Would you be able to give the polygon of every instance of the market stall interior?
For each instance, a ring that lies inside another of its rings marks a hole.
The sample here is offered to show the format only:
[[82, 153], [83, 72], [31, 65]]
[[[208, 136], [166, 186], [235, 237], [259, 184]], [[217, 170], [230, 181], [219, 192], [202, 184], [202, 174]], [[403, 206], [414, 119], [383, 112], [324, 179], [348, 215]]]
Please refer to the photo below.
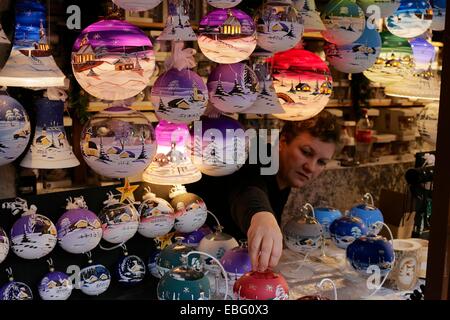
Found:
[[[234, 299], [238, 300], [379, 299], [448, 299], [449, 261], [450, 174], [445, 166], [450, 160], [446, 139], [450, 134], [447, 90], [450, 64], [449, 35], [445, 33], [446, 1], [280, 0], [255, 1], [223, 0], [102, 0], [95, 6], [63, 0], [4, 0], [0, 1], [0, 270], [0, 300], [133, 299], [186, 300]], [[218, 203], [229, 209], [225, 182], [247, 167], [249, 161], [265, 162], [255, 145], [276, 144], [279, 132], [286, 123], [305, 121], [327, 112], [339, 119], [340, 144], [321, 175], [304, 187], [291, 189], [279, 224], [283, 234], [284, 252], [276, 268], [254, 272], [244, 232], [233, 226], [232, 214], [216, 208]], [[379, 277], [368, 286], [370, 276]]]

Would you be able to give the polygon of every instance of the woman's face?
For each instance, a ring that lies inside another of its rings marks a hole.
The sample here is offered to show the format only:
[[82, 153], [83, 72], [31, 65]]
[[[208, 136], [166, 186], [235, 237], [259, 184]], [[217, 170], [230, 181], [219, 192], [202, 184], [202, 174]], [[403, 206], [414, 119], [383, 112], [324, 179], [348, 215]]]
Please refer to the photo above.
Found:
[[336, 149], [335, 143], [324, 142], [307, 132], [304, 132], [296, 136], [289, 144], [284, 137], [280, 137], [280, 169], [277, 176], [280, 189], [288, 187], [300, 188], [311, 182], [325, 169], [326, 165], [331, 159]]

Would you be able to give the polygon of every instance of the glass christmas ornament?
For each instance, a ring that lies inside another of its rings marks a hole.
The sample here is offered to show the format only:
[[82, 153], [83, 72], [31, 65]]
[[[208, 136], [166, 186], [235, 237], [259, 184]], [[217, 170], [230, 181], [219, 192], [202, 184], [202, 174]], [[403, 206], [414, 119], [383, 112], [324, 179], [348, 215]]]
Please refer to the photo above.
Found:
[[225, 8], [223, 9], [231, 8], [237, 6], [240, 2], [241, 4], [242, 0], [207, 0], [207, 3], [212, 6], [216, 8]]
[[189, 233], [178, 233], [177, 236], [183, 237], [182, 243], [188, 246], [190, 246], [196, 249], [199, 245], [202, 239], [206, 236], [212, 233], [212, 230], [206, 225], [204, 225], [204, 226], [197, 230], [193, 231]]
[[35, 133], [32, 144], [25, 157], [22, 161], [20, 165], [25, 168], [42, 169], [55, 169], [77, 167], [80, 163], [74, 154], [71, 146], [69, 143], [64, 126], [64, 102], [60, 100], [50, 100], [47, 98], [42, 98], [36, 101], [37, 115]]
[[102, 225], [102, 238], [107, 241], [114, 244], [124, 243], [133, 237], [138, 230], [140, 217], [135, 207], [129, 203], [121, 203], [112, 193], [108, 195], [109, 199], [104, 202], [105, 206], [98, 215]]
[[96, 214], [88, 210], [83, 198], [83, 197], [73, 199], [69, 199], [66, 209], [69, 210], [61, 216], [57, 222], [58, 238], [59, 243], [64, 250], [76, 254], [85, 253], [95, 248], [99, 243], [102, 237], [102, 225]]
[[235, 281], [244, 275], [252, 270], [251, 259], [248, 251], [248, 247], [246, 242], [241, 242], [240, 246], [227, 250], [223, 256], [220, 260], [228, 276], [231, 285], [234, 285]]
[[157, 153], [149, 167], [144, 171], [143, 180], [149, 183], [161, 185], [173, 185], [193, 183], [201, 180], [201, 173], [192, 163], [186, 149], [186, 144], [189, 138], [189, 131], [186, 124], [176, 124], [161, 120], [156, 129], [156, 139], [158, 144]]
[[159, 76], [152, 88], [151, 99], [152, 103], [156, 108], [156, 114], [158, 118], [177, 123], [188, 123], [199, 120], [201, 115], [205, 112], [208, 101], [208, 89], [200, 76], [194, 72], [188, 69], [179, 70], [175, 68], [171, 69]]
[[433, 10], [433, 17], [431, 27], [432, 30], [437, 31], [441, 31], [445, 30], [446, 2], [446, 0], [430, 0]]
[[436, 60], [436, 51], [434, 47], [430, 42], [423, 38], [418, 37], [413, 39], [409, 40], [413, 53], [414, 60], [415, 64], [415, 71], [423, 71], [428, 70]]
[[55, 62], [50, 47], [47, 36], [47, 13], [44, 4], [37, 0], [18, 0], [16, 3], [16, 12], [15, 19], [16, 23], [13, 47], [8, 60], [3, 68], [0, 72], [0, 86], [35, 88], [35, 89], [53, 87], [64, 87], [64, 83], [65, 77]]
[[158, 6], [162, 1], [163, 0], [113, 0], [114, 3], [121, 8], [133, 12], [137, 12], [150, 10]]
[[326, 283], [330, 283], [333, 289], [334, 295], [334, 300], [338, 300], [337, 297], [337, 292], [335, 283], [330, 279], [326, 278], [325, 277], [317, 286], [320, 293], [316, 295], [314, 295], [304, 296], [297, 299], [298, 300], [310, 300], [314, 301], [325, 300], [330, 300], [329, 298], [324, 295], [323, 294], [324, 288], [324, 284]]
[[374, 206], [373, 196], [369, 193], [366, 193], [363, 197], [364, 202], [353, 207], [350, 211], [350, 216], [357, 217], [361, 219], [368, 229], [371, 232], [375, 235], [378, 234], [382, 227], [378, 222], [384, 222], [383, 216], [380, 210]]
[[14, 280], [12, 273], [12, 269], [10, 267], [6, 270], [9, 276], [9, 282], [0, 288], [0, 300], [7, 301], [20, 301], [33, 300], [33, 295], [32, 291], [28, 285], [22, 282], [18, 282]]
[[191, 133], [191, 140], [190, 151], [192, 156], [192, 160], [202, 173], [211, 176], [222, 176], [229, 175], [239, 170], [245, 163], [248, 157], [248, 153], [249, 147], [247, 138], [245, 137], [244, 128], [238, 121], [226, 116], [221, 116], [218, 118], [211, 118], [203, 117], [201, 122], [196, 122]]
[[235, 296], [237, 300], [289, 300], [289, 291], [287, 282], [281, 274], [278, 274], [271, 271], [259, 272], [252, 271], [245, 274], [234, 283], [233, 290]]
[[207, 82], [210, 100], [214, 107], [223, 112], [228, 113], [240, 112], [251, 107], [258, 97], [259, 83], [257, 76], [248, 66], [242, 63], [238, 63], [234, 64], [223, 64], [219, 65], [211, 72]]
[[211, 60], [218, 63], [229, 64], [240, 62], [248, 58], [256, 47], [257, 42], [256, 37], [256, 27], [252, 19], [247, 14], [240, 10], [236, 9], [216, 9], [202, 18], [199, 25], [199, 31], [198, 44], [201, 50], [206, 57]]
[[68, 275], [63, 272], [55, 271], [52, 260], [50, 258], [47, 262], [49, 265], [49, 272], [42, 279], [39, 284], [38, 288], [39, 294], [42, 300], [52, 300], [50, 301], [67, 300], [71, 296], [73, 288], [72, 282]]
[[198, 229], [204, 225], [206, 221], [208, 212], [205, 202], [198, 196], [192, 193], [188, 193], [184, 187], [180, 186], [175, 186], [171, 191], [170, 198], [171, 196], [171, 204], [175, 211], [175, 222], [174, 227], [178, 232], [189, 233]]
[[321, 19], [320, 14], [316, 9], [315, 0], [294, 0], [293, 3], [299, 12], [303, 20], [304, 32], [321, 32], [326, 30], [326, 29]]
[[256, 16], [257, 32], [257, 43], [261, 48], [274, 53], [288, 50], [294, 47], [301, 40], [303, 33], [303, 22], [301, 17], [293, 5], [280, 5], [269, 2], [264, 4], [257, 17]]
[[27, 112], [19, 102], [0, 91], [0, 166], [8, 164], [14, 161], [25, 151], [31, 136], [31, 130], [30, 123]]
[[102, 20], [91, 25], [82, 31], [81, 35], [77, 39], [72, 50], [72, 66], [75, 77], [83, 89], [95, 97], [105, 100], [124, 100], [137, 95], [148, 85], [148, 79], [152, 76], [155, 66], [155, 58], [151, 41], [139, 28], [125, 21], [115, 20]]
[[150, 122], [142, 113], [123, 107], [110, 107], [95, 115], [85, 124], [80, 141], [83, 157], [89, 167], [99, 174], [107, 177], [116, 178], [124, 178], [137, 175], [143, 172], [149, 165], [156, 151], [156, 143], [154, 130]]
[[349, 44], [357, 40], [363, 33], [365, 26], [365, 16], [362, 10], [354, 1], [348, 0], [333, 0], [328, 2], [321, 16], [325, 26], [326, 30], [322, 32], [323, 37], [329, 42], [339, 45]]
[[124, 255], [119, 261], [117, 265], [116, 273], [119, 283], [129, 285], [137, 284], [143, 281], [145, 276], [146, 271], [145, 264], [141, 258], [135, 255], [129, 255], [127, 250], [125, 246], [123, 246], [124, 251]]
[[161, 251], [157, 249], [157, 250], [152, 252], [149, 257], [147, 267], [151, 274], [153, 276], [157, 278], [161, 278], [161, 276], [157, 268], [157, 261]]
[[332, 93], [332, 79], [330, 71], [324, 61], [318, 56], [308, 51], [301, 49], [292, 49], [285, 52], [275, 54], [274, 58], [268, 59], [269, 63], [273, 69], [274, 86], [279, 98], [283, 101], [282, 106], [285, 112], [280, 114], [273, 115], [279, 119], [291, 121], [301, 121], [313, 117], [323, 110], [329, 100]]
[[0, 22], [0, 44], [4, 45], [8, 45], [11, 44], [10, 40], [8, 38], [5, 33], [1, 24]]
[[433, 10], [428, 0], [402, 0], [399, 9], [393, 14], [385, 19], [385, 23], [388, 30], [393, 34], [399, 37], [406, 38], [411, 38], [419, 36], [428, 30], [431, 26], [433, 15]]
[[107, 291], [111, 282], [111, 277], [110, 273], [106, 267], [100, 264], [93, 264], [83, 268], [80, 272], [80, 277], [81, 283], [80, 290], [85, 294], [91, 296], [97, 296]]
[[323, 47], [326, 54], [327, 59], [333, 67], [339, 71], [346, 73], [361, 73], [374, 65], [381, 52], [381, 38], [377, 30], [366, 27], [360, 38], [351, 44], [342, 45], [328, 44]]
[[166, 200], [159, 198], [147, 188], [146, 193], [143, 197], [143, 200], [139, 207], [140, 220], [138, 232], [144, 237], [153, 238], [164, 236], [170, 232], [174, 226], [175, 220], [174, 210], [170, 204]]
[[396, 36], [388, 32], [381, 32], [380, 34], [382, 41], [382, 45], [381, 52], [375, 64], [364, 72], [364, 75], [371, 81], [383, 84], [384, 85], [390, 83], [403, 81], [407, 75], [412, 75], [414, 70], [414, 65], [413, 52], [411, 46], [407, 40]]
[[5, 260], [8, 254], [10, 246], [9, 240], [7, 235], [4, 230], [0, 227], [0, 264]]
[[357, 0], [356, 2], [361, 8], [367, 16], [374, 14], [374, 7], [379, 9], [380, 14], [379, 18], [384, 18], [393, 15], [397, 10], [400, 6], [401, 0]]
[[351, 243], [356, 239], [362, 236], [367, 235], [368, 229], [360, 218], [348, 216], [344, 216], [337, 219], [332, 222], [329, 229], [331, 237], [336, 246], [342, 249], [346, 249], [350, 243]]
[[422, 109], [418, 115], [417, 120], [417, 124], [419, 132], [423, 140], [434, 145], [436, 144], [437, 136], [437, 130], [439, 111], [439, 104], [440, 103], [437, 102], [428, 104]]
[[322, 225], [323, 229], [323, 234], [326, 240], [327, 239], [331, 239], [329, 228], [332, 222], [337, 219], [341, 217], [342, 217], [342, 213], [337, 209], [329, 207], [320, 207], [318, 208], [314, 208], [315, 217], [320, 224]]
[[160, 41], [162, 40], [173, 41], [196, 41], [197, 37], [192, 28], [190, 24], [189, 17], [190, 0], [169, 0], [168, 5], [169, 9], [168, 10], [169, 15], [167, 19], [166, 25], [160, 36], [156, 39]]
[[[176, 238], [176, 243], [169, 246], [162, 250], [156, 260], [157, 268], [160, 278], [172, 269], [176, 267], [182, 266], [182, 256], [188, 253], [193, 251], [193, 248], [186, 245], [182, 244], [182, 240], [181, 236]], [[192, 255], [189, 260], [189, 264], [194, 265], [200, 262], [200, 255]]]

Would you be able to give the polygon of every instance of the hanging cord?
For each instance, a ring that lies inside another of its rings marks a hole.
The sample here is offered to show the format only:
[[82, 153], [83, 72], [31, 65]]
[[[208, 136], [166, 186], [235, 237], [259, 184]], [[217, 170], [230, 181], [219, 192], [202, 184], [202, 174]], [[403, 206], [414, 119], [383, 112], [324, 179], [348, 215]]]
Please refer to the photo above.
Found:
[[222, 231], [223, 229], [223, 227], [220, 222], [216, 215], [211, 212], [212, 211], [207, 210], [207, 213], [211, 215], [215, 220], [217, 224], [217, 231]]
[[123, 248], [125, 246], [125, 242], [123, 242], [121, 243], [109, 248], [103, 247], [100, 243], [99, 245], [100, 249], [104, 250], [105, 251], [111, 251], [121, 247]]
[[320, 282], [318, 286], [320, 291], [323, 291], [324, 284], [327, 282], [328, 282], [332, 285], [334, 296], [334, 300], [338, 300], [337, 293], [337, 291], [335, 283], [331, 279], [325, 278]]

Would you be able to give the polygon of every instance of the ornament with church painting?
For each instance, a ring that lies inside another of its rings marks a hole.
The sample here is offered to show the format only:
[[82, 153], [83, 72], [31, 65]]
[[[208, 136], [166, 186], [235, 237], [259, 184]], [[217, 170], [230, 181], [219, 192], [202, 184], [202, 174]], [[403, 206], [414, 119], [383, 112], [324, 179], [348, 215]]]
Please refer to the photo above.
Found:
[[8, 275], [9, 282], [1, 287], [0, 288], [0, 300], [7, 301], [20, 301], [33, 300], [33, 294], [31, 288], [26, 284], [22, 282], [15, 281], [13, 275], [11, 268], [7, 268], [6, 271]]
[[156, 196], [155, 194], [151, 192], [150, 188], [146, 188], [146, 193], [143, 197], [143, 200], [139, 207], [140, 220], [138, 232], [144, 237], [153, 238], [164, 236], [170, 232], [174, 225], [175, 219], [174, 210], [170, 204], [165, 200]]
[[360, 73], [366, 70], [376, 63], [376, 61], [381, 52], [381, 38], [377, 30], [366, 27], [361, 37], [356, 41], [350, 44], [342, 45], [336, 45], [329, 42], [324, 48], [327, 59], [333, 67], [339, 71], [346, 73]]
[[402, 0], [399, 9], [393, 14], [385, 19], [385, 23], [388, 30], [393, 34], [399, 37], [406, 38], [411, 38], [419, 36], [425, 32], [431, 27], [433, 16], [433, 10], [428, 0]]
[[49, 265], [49, 271], [42, 279], [39, 284], [38, 288], [39, 294], [42, 300], [59, 301], [67, 300], [71, 296], [73, 288], [72, 281], [66, 273], [55, 270], [52, 259], [46, 260]]
[[72, 50], [72, 66], [75, 77], [83, 89], [95, 97], [106, 100], [123, 100], [135, 96], [145, 89], [148, 84], [148, 79], [152, 76], [155, 66], [155, 58], [151, 41], [139, 28], [125, 21], [113, 20], [102, 20], [91, 25], [82, 31], [75, 43]]
[[348, 0], [331, 0], [327, 5], [322, 13], [321, 17], [322, 17], [326, 30], [322, 32], [323, 37], [329, 42], [339, 45], [349, 44], [357, 40], [363, 33], [365, 26], [365, 16], [362, 10], [354, 1]]
[[301, 17], [297, 11], [293, 6], [268, 3], [265, 3], [256, 19], [257, 23], [257, 44], [262, 48], [271, 52], [276, 52], [285, 51], [291, 49], [300, 41], [303, 34], [303, 22]]
[[362, 9], [367, 16], [373, 14], [374, 7], [378, 7], [380, 11], [380, 18], [384, 18], [390, 16], [396, 12], [400, 5], [401, 1], [399, 0], [356, 0], [357, 3]]
[[208, 101], [208, 91], [206, 86], [201, 77], [194, 72], [188, 69], [177, 70], [176, 68], [172, 68], [161, 75], [156, 81], [152, 89], [151, 96], [151, 100], [156, 109], [156, 114], [158, 118], [177, 123], [188, 123], [199, 120], [200, 116], [205, 112]]
[[246, 64], [240, 63], [234, 64], [219, 64], [211, 73], [207, 82], [210, 100], [214, 106], [221, 111], [227, 113], [238, 113], [246, 109], [251, 107], [258, 97], [259, 83], [257, 76]]
[[217, 63], [230, 64], [242, 61], [249, 57], [256, 47], [257, 42], [256, 35], [256, 27], [252, 18], [242, 11], [237, 9], [216, 9], [202, 18], [199, 25], [199, 32], [198, 45], [205, 56], [209, 59]]
[[208, 4], [216, 8], [221, 8], [225, 9], [234, 7], [238, 5], [238, 4], [242, 2], [242, 0], [207, 0]]
[[112, 192], [108, 194], [108, 200], [104, 201], [105, 207], [100, 211], [99, 218], [102, 224], [102, 229], [103, 231], [102, 238], [107, 241], [114, 244], [124, 243], [133, 237], [137, 232], [139, 224], [139, 214], [135, 207], [129, 203], [121, 203]]
[[36, 101], [37, 115], [35, 133], [32, 144], [21, 164], [22, 167], [36, 169], [58, 169], [75, 167], [80, 164], [74, 154], [71, 146], [68, 140], [64, 125], [64, 102], [60, 100], [51, 100], [45, 97]]
[[289, 300], [289, 290], [287, 282], [282, 275], [269, 270], [268, 270], [264, 272], [251, 271], [245, 274], [234, 283], [233, 290], [236, 300]]
[[132, 285], [137, 284], [143, 281], [146, 273], [146, 269], [145, 264], [142, 259], [138, 256], [129, 254], [125, 245], [123, 245], [123, 257], [119, 261], [116, 269], [116, 273], [119, 283], [127, 285]]
[[1, 24], [0, 22], [0, 44], [4, 45], [4, 44], [8, 45], [11, 44], [10, 40], [8, 38], [5, 33]]
[[229, 175], [239, 170], [245, 163], [248, 157], [248, 153], [249, 147], [247, 138], [245, 136], [244, 127], [236, 120], [226, 116], [221, 116], [218, 118], [211, 118], [203, 117], [201, 123], [201, 128], [198, 122], [191, 131], [191, 142], [190, 151], [193, 162], [199, 169], [204, 174], [211, 176], [224, 176]]
[[437, 31], [441, 31], [445, 30], [445, 26], [446, 6], [446, 0], [430, 0], [433, 10], [433, 17], [431, 27], [432, 30]]
[[5, 260], [9, 252], [10, 244], [8, 237], [4, 230], [0, 227], [0, 264]]
[[320, 17], [320, 13], [316, 9], [315, 0], [294, 0], [293, 3], [295, 7], [299, 12], [303, 20], [304, 32], [321, 32], [326, 30], [325, 26]]
[[198, 196], [192, 193], [188, 193], [184, 186], [177, 185], [172, 188], [170, 193], [171, 205], [175, 210], [175, 222], [174, 226], [177, 231], [184, 233], [188, 233], [197, 230], [205, 224], [208, 212], [204, 201]]
[[163, 0], [113, 0], [114, 3], [121, 8], [133, 12], [138, 12], [150, 10], [158, 6], [162, 1]]
[[332, 93], [332, 79], [330, 71], [328, 67], [322, 59], [314, 53], [298, 48], [275, 54], [274, 58], [269, 58], [268, 61], [273, 71], [274, 83], [275, 90], [282, 103], [285, 113], [273, 115], [279, 119], [291, 121], [299, 121], [311, 118], [323, 110], [328, 102]]
[[107, 177], [116, 178], [124, 178], [136, 175], [142, 173], [149, 165], [156, 151], [156, 142], [154, 130], [150, 122], [142, 113], [120, 106], [108, 108], [90, 118], [84, 127], [80, 141], [82, 153], [85, 160], [89, 167], [99, 174]]
[[30, 123], [27, 112], [19, 102], [5, 94], [3, 96], [1, 91], [0, 94], [0, 166], [10, 163], [17, 159], [25, 150], [31, 137], [31, 130]]
[[86, 253], [89, 258], [88, 262], [88, 266], [84, 268], [80, 271], [80, 290], [85, 294], [91, 296], [97, 296], [107, 291], [110, 285], [111, 281], [111, 275], [108, 269], [104, 265], [98, 264], [93, 264], [92, 256], [90, 252]]
[[168, 15], [166, 25], [164, 29], [160, 35], [157, 39], [159, 41], [196, 41], [197, 37], [190, 24], [189, 16], [190, 16], [189, 8], [190, 8], [190, 0], [168, 0]]
[[11, 230], [10, 239], [11, 237], [11, 248], [16, 255], [24, 259], [38, 259], [44, 257], [52, 251], [56, 245], [57, 241], [57, 231], [55, 226], [51, 220], [43, 215], [37, 214], [37, 208], [34, 204], [29, 207], [27, 201], [19, 198], [17, 198], [15, 202], [5, 203], [4, 207], [12, 211], [13, 214], [22, 213], [21, 217], [15, 222]]
[[102, 225], [96, 214], [89, 210], [88, 209], [83, 197], [81, 197], [73, 199], [71, 198], [67, 200], [68, 203], [66, 208], [68, 211], [61, 216], [57, 222], [58, 238], [59, 243], [65, 251], [76, 254], [85, 253], [95, 248], [99, 243], [102, 237]]

